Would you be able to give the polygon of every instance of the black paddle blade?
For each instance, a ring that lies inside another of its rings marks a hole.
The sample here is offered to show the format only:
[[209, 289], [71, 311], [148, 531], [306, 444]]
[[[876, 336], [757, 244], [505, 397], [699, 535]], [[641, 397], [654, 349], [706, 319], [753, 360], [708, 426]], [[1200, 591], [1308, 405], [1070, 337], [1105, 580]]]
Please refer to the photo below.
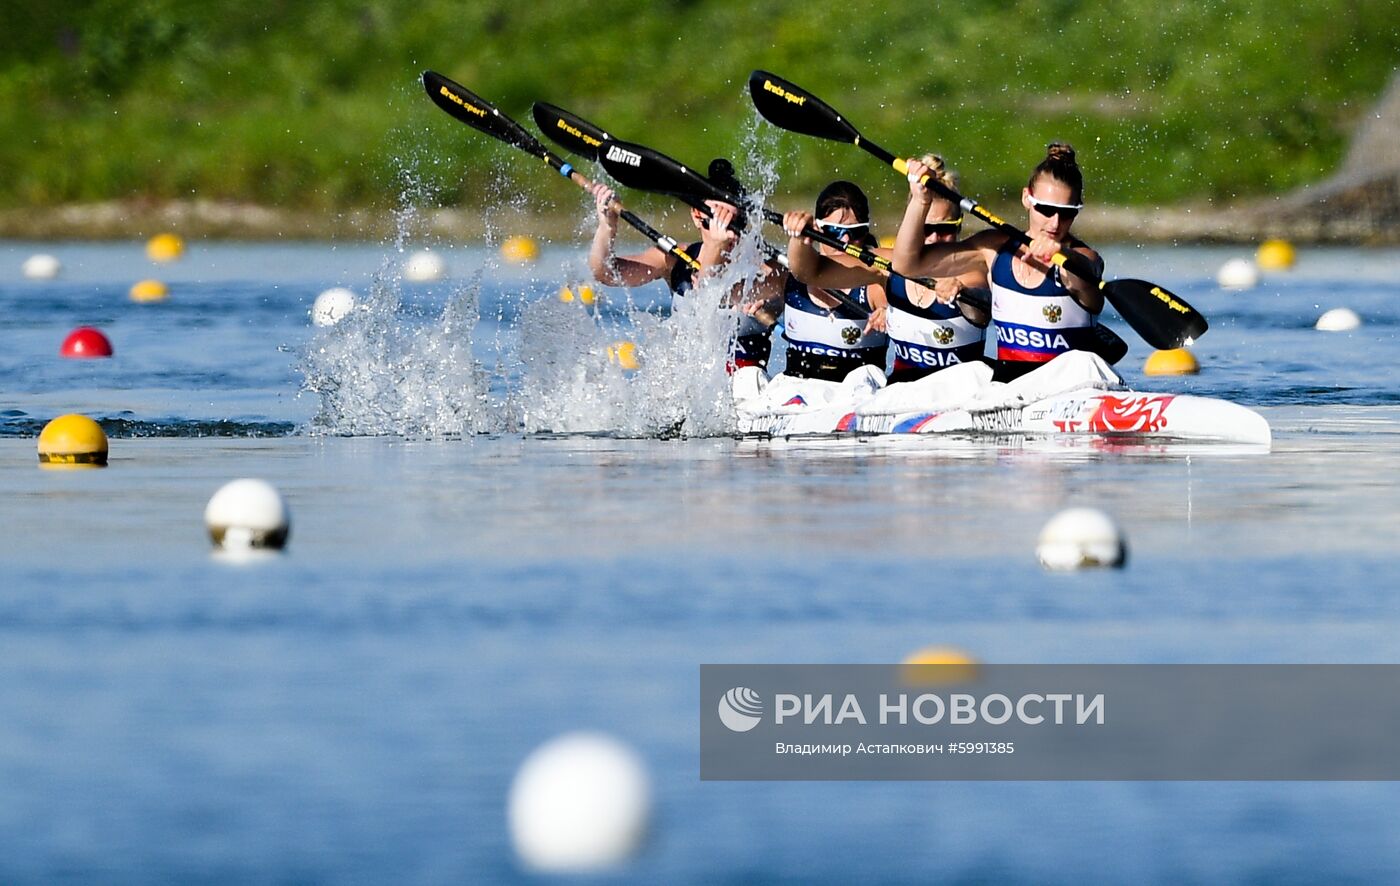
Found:
[[544, 102], [535, 102], [532, 112], [537, 125], [545, 136], [566, 150], [590, 160], [597, 161], [604, 142], [611, 140], [611, 136], [603, 130], [559, 107]]
[[610, 175], [623, 185], [641, 190], [678, 197], [687, 202], [708, 200], [731, 201], [731, 197], [712, 185], [704, 176], [667, 156], [642, 145], [609, 139], [606, 148], [600, 151], [599, 160]]
[[546, 154], [539, 142], [511, 118], [502, 114], [491, 104], [455, 82], [433, 71], [425, 71], [422, 76], [423, 83], [430, 98], [442, 109], [460, 121], [489, 135], [513, 145], [537, 156]]
[[860, 133], [835, 110], [813, 94], [790, 82], [767, 71], [755, 70], [749, 78], [749, 87], [753, 103], [761, 116], [775, 125], [787, 130], [816, 137], [850, 143], [859, 143]]
[[1188, 345], [1201, 337], [1209, 329], [1206, 319], [1183, 299], [1152, 283], [1134, 279], [1120, 279], [1105, 284], [1103, 290], [1107, 299], [1124, 319], [1148, 344], [1157, 349], [1173, 349]]
[[1098, 355], [1111, 365], [1118, 363], [1127, 354], [1129, 347], [1127, 343], [1110, 328], [1101, 324], [1095, 324], [1092, 329], [1092, 341], [1089, 350]]

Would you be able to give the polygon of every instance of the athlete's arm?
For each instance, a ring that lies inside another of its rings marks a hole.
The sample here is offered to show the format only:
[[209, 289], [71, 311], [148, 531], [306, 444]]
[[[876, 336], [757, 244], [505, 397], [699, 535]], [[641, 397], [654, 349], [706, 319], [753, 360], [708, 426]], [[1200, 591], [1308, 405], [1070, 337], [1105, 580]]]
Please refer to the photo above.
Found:
[[813, 224], [812, 213], [798, 211], [785, 213], [783, 227], [789, 237], [788, 250], [789, 268], [796, 279], [811, 286], [840, 289], [848, 289], [884, 281], [884, 274], [847, 255], [829, 256], [823, 255], [814, 248], [810, 240], [801, 236], [800, 232]]
[[627, 256], [615, 256], [614, 250], [619, 218], [612, 190], [602, 183], [594, 183], [589, 192], [594, 194], [598, 220], [598, 225], [590, 248], [589, 265], [596, 281], [605, 285], [636, 287], [664, 277], [669, 273], [674, 257], [655, 246], [639, 254]]
[[887, 322], [888, 300], [884, 282], [867, 284], [866, 295], [871, 307], [871, 313], [862, 331], [862, 335], [867, 335], [873, 332], [887, 332]]
[[989, 266], [985, 254], [988, 247], [995, 251], [994, 241], [1005, 236], [993, 231], [983, 231], [957, 243], [925, 244], [924, 225], [933, 194], [918, 181], [930, 169], [916, 158], [909, 161], [910, 197], [898, 230], [892, 256], [893, 269], [897, 272], [909, 277], [930, 276], [939, 277], [960, 275], [980, 270], [984, 272]]
[[[1072, 273], [1066, 268], [1060, 267], [1060, 280], [1071, 293], [1077, 302], [1092, 314], [1097, 315], [1102, 311], [1104, 304], [1103, 292], [1096, 282], [1087, 280]], [[1104, 269], [1103, 259], [1094, 249], [1076, 240], [1072, 247], [1073, 251], [1087, 258], [1101, 277]]]

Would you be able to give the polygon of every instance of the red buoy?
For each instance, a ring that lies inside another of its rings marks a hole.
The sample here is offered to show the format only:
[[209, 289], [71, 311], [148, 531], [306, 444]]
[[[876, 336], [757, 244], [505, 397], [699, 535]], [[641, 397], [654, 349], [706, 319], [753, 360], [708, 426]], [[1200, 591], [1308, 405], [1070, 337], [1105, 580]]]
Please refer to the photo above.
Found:
[[67, 358], [101, 358], [113, 356], [113, 348], [108, 338], [99, 329], [84, 326], [74, 329], [65, 339], [60, 349], [60, 356]]

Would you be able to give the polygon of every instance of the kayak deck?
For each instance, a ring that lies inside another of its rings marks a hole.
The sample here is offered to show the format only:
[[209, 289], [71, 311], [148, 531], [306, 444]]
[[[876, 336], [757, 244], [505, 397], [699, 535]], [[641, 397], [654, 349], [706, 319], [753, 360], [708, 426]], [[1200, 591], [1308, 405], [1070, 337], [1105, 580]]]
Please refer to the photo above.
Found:
[[766, 386], [751, 379], [735, 381], [738, 433], [777, 436], [844, 433], [879, 434], [997, 434], [1084, 435], [1222, 442], [1269, 446], [1273, 438], [1267, 419], [1249, 408], [1219, 398], [1128, 390], [1106, 365], [1085, 354], [1035, 381], [1032, 377], [1049, 369], [1051, 364], [1008, 385], [990, 383], [990, 371], [981, 364], [970, 364], [956, 377], [884, 386], [873, 372], [856, 372], [841, 383], [775, 379]]

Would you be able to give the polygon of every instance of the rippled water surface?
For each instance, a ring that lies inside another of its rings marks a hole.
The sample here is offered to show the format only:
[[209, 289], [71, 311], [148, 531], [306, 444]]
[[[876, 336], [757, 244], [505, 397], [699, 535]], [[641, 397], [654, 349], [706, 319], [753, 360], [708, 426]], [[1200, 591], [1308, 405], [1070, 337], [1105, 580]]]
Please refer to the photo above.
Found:
[[[623, 874], [641, 881], [1379, 880], [1400, 877], [1400, 844], [1391, 825], [1400, 790], [1390, 784], [729, 784], [698, 781], [698, 664], [705, 662], [884, 662], [934, 642], [961, 645], [988, 662], [1396, 662], [1400, 539], [1397, 253], [1306, 251], [1298, 268], [1247, 293], [1220, 293], [1210, 279], [1230, 250], [1107, 250], [1111, 271], [1169, 285], [1211, 317], [1197, 378], [1142, 380], [1140, 341], [1122, 365], [1134, 387], [1228, 397], [1258, 408], [1275, 427], [1273, 452], [1006, 439], [767, 441], [657, 438], [648, 431], [709, 408], [712, 331], [703, 318], [660, 318], [660, 292], [612, 293], [598, 317], [553, 296], [583, 270], [578, 251], [549, 251], [532, 270], [498, 266], [483, 249], [448, 250], [449, 282], [406, 285], [385, 271], [396, 252], [369, 246], [195, 246], [181, 264], [154, 269], [135, 244], [41, 245], [65, 261], [65, 276], [49, 284], [18, 279], [18, 265], [39, 244], [0, 245], [0, 816], [0, 882], [274, 881], [469, 882], [525, 876], [511, 852], [503, 808], [512, 774], [533, 746], [569, 728], [602, 728], [635, 746], [653, 773], [657, 812], [648, 848]], [[287, 552], [239, 565], [210, 557], [200, 515], [214, 489], [238, 476], [264, 477], [285, 492], [295, 520]], [[1128, 569], [1110, 573], [1048, 576], [1033, 561], [1034, 537], [1051, 512], [1073, 503], [1100, 506], [1121, 520], [1132, 547]], [[101, 417], [112, 437], [112, 465], [103, 471], [38, 471], [33, 438], [47, 418], [69, 410]], [[306, 316], [315, 293], [335, 283], [378, 294], [353, 324], [316, 332]], [[64, 333], [85, 322], [108, 332], [118, 356], [85, 364], [56, 357]], [[625, 336], [649, 345], [657, 374], [628, 376], [606, 360], [606, 344]], [[1352, 306], [1367, 322], [1352, 334], [1310, 329], [1323, 308]], [[142, 305], [125, 298], [131, 282], [152, 275], [171, 284], [167, 302]]]

